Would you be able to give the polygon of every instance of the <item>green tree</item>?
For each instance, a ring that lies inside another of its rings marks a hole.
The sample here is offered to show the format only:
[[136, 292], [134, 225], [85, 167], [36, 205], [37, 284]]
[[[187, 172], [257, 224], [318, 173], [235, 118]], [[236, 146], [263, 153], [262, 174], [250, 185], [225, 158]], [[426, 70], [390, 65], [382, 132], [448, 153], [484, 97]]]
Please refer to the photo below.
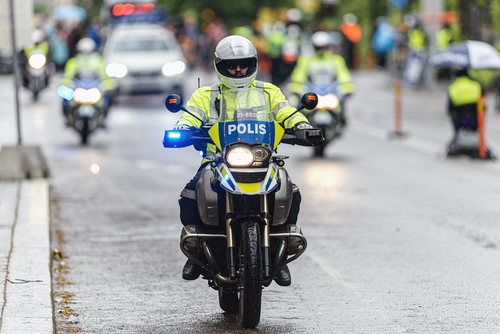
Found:
[[242, 23], [249, 24], [255, 19], [258, 9], [264, 7], [278, 8], [285, 7], [293, 7], [295, 2], [292, 0], [245, 0], [229, 1], [187, 0], [159, 0], [158, 3], [164, 6], [168, 9], [170, 15], [177, 15], [182, 14], [188, 11], [193, 11], [199, 15], [204, 9], [211, 9], [215, 12], [216, 16], [222, 18], [229, 27]]

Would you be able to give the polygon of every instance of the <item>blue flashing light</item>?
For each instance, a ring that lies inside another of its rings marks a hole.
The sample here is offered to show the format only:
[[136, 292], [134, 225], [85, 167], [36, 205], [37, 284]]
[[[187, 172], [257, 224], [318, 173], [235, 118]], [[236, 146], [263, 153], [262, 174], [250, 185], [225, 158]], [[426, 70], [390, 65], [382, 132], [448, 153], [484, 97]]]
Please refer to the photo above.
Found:
[[223, 178], [227, 181], [230, 179], [229, 175], [227, 175]]
[[72, 99], [74, 95], [74, 90], [66, 86], [62, 85], [58, 87], [57, 92], [59, 96], [68, 101]]
[[168, 134], [168, 138], [171, 139], [179, 139], [181, 136], [182, 135], [178, 132], [169, 132]]

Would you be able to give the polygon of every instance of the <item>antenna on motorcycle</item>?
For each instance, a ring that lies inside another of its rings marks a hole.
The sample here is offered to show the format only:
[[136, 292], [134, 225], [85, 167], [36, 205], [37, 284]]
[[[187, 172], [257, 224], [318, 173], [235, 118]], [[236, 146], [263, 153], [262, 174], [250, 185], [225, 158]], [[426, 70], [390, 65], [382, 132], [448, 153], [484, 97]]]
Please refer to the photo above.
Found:
[[312, 109], [316, 108], [316, 107], [318, 103], [318, 96], [316, 93], [312, 92], [308, 92], [303, 95], [301, 99], [301, 103], [298, 109], [287, 117], [281, 122], [284, 126], [285, 121], [294, 115], [298, 112], [304, 109], [312, 110]]
[[198, 88], [200, 88], [200, 79], [198, 76]]
[[188, 113], [189, 114], [197, 119], [203, 123], [204, 123], [200, 117], [200, 116], [194, 114], [187, 110], [183, 105], [183, 101], [181, 97], [176, 94], [172, 94], [168, 96], [167, 97], [165, 101], [165, 105], [168, 110], [173, 113], [177, 113], [181, 110]]

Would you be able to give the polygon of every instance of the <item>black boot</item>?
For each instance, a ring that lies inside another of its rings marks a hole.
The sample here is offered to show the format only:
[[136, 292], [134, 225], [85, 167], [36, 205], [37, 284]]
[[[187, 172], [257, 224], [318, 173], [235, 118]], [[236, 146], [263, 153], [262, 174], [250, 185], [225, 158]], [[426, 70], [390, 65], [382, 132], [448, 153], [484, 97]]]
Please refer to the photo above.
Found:
[[189, 259], [188, 259], [186, 263], [183, 268], [182, 275], [183, 279], [186, 280], [196, 280], [200, 275], [203, 269], [193, 261]]
[[291, 283], [291, 275], [287, 265], [285, 265], [278, 269], [278, 270], [274, 279], [277, 284], [281, 286], [289, 286]]

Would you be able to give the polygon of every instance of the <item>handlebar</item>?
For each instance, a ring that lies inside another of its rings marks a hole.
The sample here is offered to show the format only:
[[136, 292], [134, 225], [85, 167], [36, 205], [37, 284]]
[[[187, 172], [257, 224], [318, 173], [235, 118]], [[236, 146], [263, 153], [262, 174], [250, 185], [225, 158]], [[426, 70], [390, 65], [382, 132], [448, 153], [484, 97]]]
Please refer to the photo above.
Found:
[[[207, 125], [200, 128], [192, 128], [189, 130], [166, 130], [163, 141], [163, 146], [167, 148], [180, 148], [193, 145], [197, 149], [209, 144], [214, 144], [208, 133], [212, 125]], [[324, 142], [324, 137], [320, 129], [299, 129], [287, 128], [280, 142], [280, 143], [293, 145], [308, 146], [314, 146], [319, 145]]]

